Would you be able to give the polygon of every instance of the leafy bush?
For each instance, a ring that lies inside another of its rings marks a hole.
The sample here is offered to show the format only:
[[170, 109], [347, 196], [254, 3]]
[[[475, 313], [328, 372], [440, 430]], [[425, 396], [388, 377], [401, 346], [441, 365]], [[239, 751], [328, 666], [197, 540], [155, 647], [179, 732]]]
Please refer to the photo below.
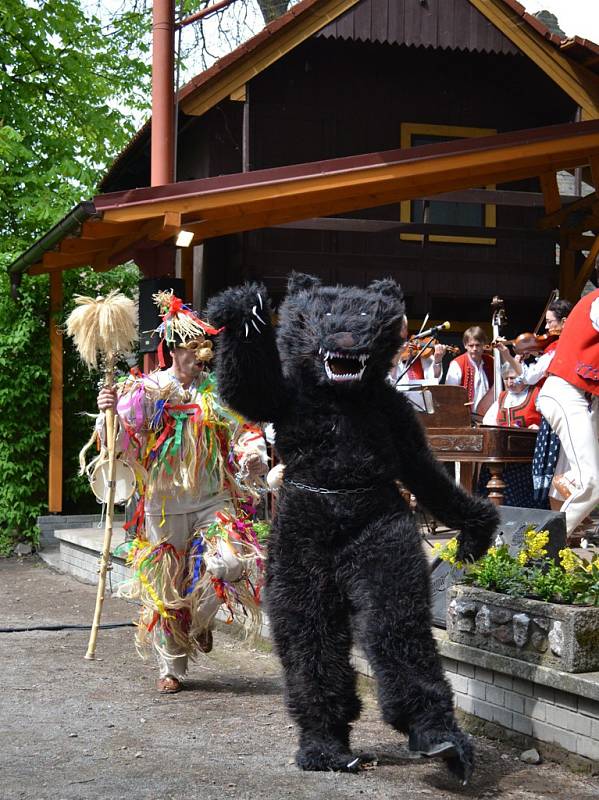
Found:
[[450, 540], [446, 546], [435, 545], [436, 554], [443, 560], [459, 568], [464, 568], [463, 582], [489, 590], [513, 596], [524, 596], [549, 602], [599, 606], [599, 555], [589, 562], [581, 558], [569, 547], [559, 551], [559, 564], [547, 557], [546, 545], [549, 538], [548, 531], [537, 532], [531, 527], [525, 533], [524, 545], [516, 556], [510, 554], [507, 545], [491, 547], [483, 557], [474, 563], [462, 564], [456, 560], [457, 538]]
[[[47, 512], [47, 497], [50, 373], [49, 340], [49, 285], [46, 276], [35, 278], [24, 277], [19, 301], [15, 302], [10, 295], [6, 274], [0, 271], [0, 473], [3, 477], [0, 487], [0, 556], [9, 554], [16, 541], [29, 540], [35, 545], [38, 539], [36, 517]], [[64, 338], [64, 435], [63, 450], [64, 510], [73, 514], [96, 510], [97, 506], [85, 479], [77, 475], [79, 450], [90, 434], [91, 422], [84, 412], [95, 412], [98, 375], [93, 377], [81, 363], [69, 340]], [[55, 322], [61, 323], [73, 306], [73, 294], [101, 294], [118, 287], [130, 295], [135, 290], [139, 276], [136, 266], [124, 266], [105, 273], [97, 273], [90, 269], [67, 272], [64, 278], [64, 318]]]

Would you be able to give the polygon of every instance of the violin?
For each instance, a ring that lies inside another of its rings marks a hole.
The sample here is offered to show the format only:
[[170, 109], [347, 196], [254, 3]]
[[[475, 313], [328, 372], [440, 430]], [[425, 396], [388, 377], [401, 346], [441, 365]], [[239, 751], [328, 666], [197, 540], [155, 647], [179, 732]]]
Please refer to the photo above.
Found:
[[548, 345], [555, 341], [559, 338], [560, 333], [550, 333], [541, 335], [537, 335], [531, 332], [526, 332], [519, 335], [514, 339], [510, 340], [502, 340], [502, 344], [511, 345], [514, 349], [516, 355], [523, 355], [523, 356], [542, 353]]
[[[428, 358], [434, 355], [434, 349], [436, 345], [441, 344], [437, 339], [428, 340], [416, 339], [412, 336], [405, 342], [400, 351], [399, 357], [401, 361], [406, 361], [413, 358]], [[453, 355], [458, 355], [460, 352], [460, 347], [449, 345], [444, 345], [445, 351]]]

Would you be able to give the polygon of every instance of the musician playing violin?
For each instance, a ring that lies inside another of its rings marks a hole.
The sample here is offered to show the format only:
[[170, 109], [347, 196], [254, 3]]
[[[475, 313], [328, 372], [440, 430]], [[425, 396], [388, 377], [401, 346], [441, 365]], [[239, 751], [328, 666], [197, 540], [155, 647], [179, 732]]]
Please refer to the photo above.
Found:
[[[539, 354], [537, 359], [533, 363], [527, 364], [511, 355], [506, 343], [499, 341], [494, 344], [500, 352], [502, 361], [509, 363], [516, 372], [518, 382], [524, 386], [542, 385], [556, 350], [562, 328], [572, 308], [572, 303], [564, 299], [552, 301], [547, 308], [545, 316], [545, 327], [548, 337], [546, 343], [538, 342], [543, 337], [527, 336], [531, 342], [531, 351]], [[524, 335], [514, 340], [518, 352], [518, 340], [523, 341]], [[520, 355], [527, 355], [524, 347]]]
[[[443, 370], [442, 363], [444, 354], [447, 350], [446, 346], [435, 341], [427, 344], [428, 340], [419, 341], [415, 339], [406, 341], [404, 345], [400, 348], [394, 357], [389, 375], [389, 382], [399, 389], [407, 384], [414, 384], [423, 383], [434, 384], [439, 383]], [[407, 319], [404, 315], [402, 323], [401, 332], [402, 338], [408, 340], [408, 324]], [[427, 345], [424, 350], [423, 345]]]
[[466, 387], [472, 414], [476, 414], [478, 405], [493, 384], [493, 358], [485, 352], [485, 347], [489, 342], [483, 329], [478, 326], [471, 326], [463, 333], [463, 342], [466, 352], [451, 361], [448, 370], [445, 383], [451, 385], [461, 385]]

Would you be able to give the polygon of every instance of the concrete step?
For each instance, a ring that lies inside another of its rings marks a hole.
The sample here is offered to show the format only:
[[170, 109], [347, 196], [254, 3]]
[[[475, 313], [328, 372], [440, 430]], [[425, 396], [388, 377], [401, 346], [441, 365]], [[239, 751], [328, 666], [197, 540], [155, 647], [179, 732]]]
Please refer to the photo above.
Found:
[[[95, 528], [79, 528], [59, 529], [54, 532], [54, 536], [58, 543], [59, 560], [55, 554], [49, 556], [54, 562], [53, 566], [61, 571], [71, 575], [86, 583], [98, 584], [99, 559], [103, 548], [104, 536], [104, 529]], [[107, 581], [110, 588], [115, 589], [122, 583], [130, 578], [131, 571], [126, 565], [124, 558], [112, 555], [112, 568], [108, 573]], [[124, 529], [119, 525], [114, 528], [111, 543], [111, 554], [126, 538]], [[48, 548], [45, 553], [52, 549]]]

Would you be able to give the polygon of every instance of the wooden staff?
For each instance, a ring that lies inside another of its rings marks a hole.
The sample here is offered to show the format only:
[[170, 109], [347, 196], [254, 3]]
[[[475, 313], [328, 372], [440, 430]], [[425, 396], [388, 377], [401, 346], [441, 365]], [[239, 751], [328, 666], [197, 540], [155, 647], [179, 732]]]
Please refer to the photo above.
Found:
[[[114, 366], [117, 353], [130, 351], [137, 338], [137, 317], [135, 305], [128, 297], [113, 291], [106, 297], [91, 298], [79, 296], [75, 298], [76, 307], [67, 320], [67, 332], [73, 339], [80, 356], [90, 369], [97, 366], [98, 355], [103, 356], [105, 367], [105, 387], [114, 387]], [[103, 547], [100, 560], [98, 585], [94, 615], [88, 646], [85, 659], [94, 660], [96, 643], [103, 605], [107, 572], [110, 565], [110, 550], [114, 515], [116, 423], [114, 409], [109, 407], [105, 413], [106, 444], [108, 452], [108, 494]]]

